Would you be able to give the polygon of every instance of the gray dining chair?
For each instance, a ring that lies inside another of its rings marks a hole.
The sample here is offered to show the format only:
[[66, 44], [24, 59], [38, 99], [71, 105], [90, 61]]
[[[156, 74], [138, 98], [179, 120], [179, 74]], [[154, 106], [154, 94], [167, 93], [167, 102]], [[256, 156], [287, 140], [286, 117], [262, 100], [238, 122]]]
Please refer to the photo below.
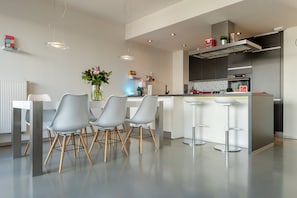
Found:
[[[56, 111], [57, 110], [43, 110], [43, 130], [47, 130], [48, 134], [48, 139], [51, 145], [52, 141], [52, 138], [51, 131], [47, 129], [53, 118]], [[51, 99], [49, 95], [47, 94], [29, 94], [27, 100], [30, 101], [51, 101]], [[25, 116], [25, 122], [28, 127], [30, 127], [30, 110], [27, 110]], [[25, 148], [24, 155], [27, 155], [31, 144], [31, 143], [30, 139], [27, 143]]]
[[94, 137], [90, 146], [89, 153], [92, 151], [93, 146], [95, 142], [100, 143], [101, 138], [98, 139], [98, 135], [101, 130], [102, 132], [105, 137], [104, 162], [106, 162], [107, 158], [107, 152], [108, 146], [107, 146], [111, 141], [111, 133], [113, 132], [119, 137], [125, 152], [128, 157], [128, 153], [126, 148], [124, 145], [124, 140], [119, 130], [118, 131], [118, 126], [122, 125], [124, 122], [126, 114], [127, 106], [127, 97], [115, 96], [110, 96], [107, 100], [107, 101], [102, 111], [102, 112], [96, 121], [92, 122], [89, 123], [92, 125], [98, 127], [99, 130], [95, 131], [95, 133]]
[[143, 136], [143, 128], [147, 128], [149, 131], [153, 140], [155, 146], [155, 150], [158, 150], [158, 145], [156, 141], [154, 133], [151, 128], [149, 124], [150, 124], [155, 121], [156, 111], [157, 113], [158, 98], [159, 97], [155, 96], [146, 95], [143, 99], [134, 116], [130, 119], [126, 119], [125, 122], [130, 124], [130, 129], [127, 135], [124, 143], [125, 145], [130, 136], [134, 128], [139, 128], [139, 146], [140, 154], [142, 154], [143, 140], [142, 142]]
[[49, 159], [52, 154], [55, 145], [60, 137], [63, 137], [61, 149], [61, 153], [59, 167], [59, 173], [61, 173], [63, 164], [64, 156], [68, 139], [72, 139], [71, 140], [73, 144], [74, 158], [76, 158], [76, 154], [75, 135], [79, 135], [79, 140], [83, 147], [88, 160], [92, 166], [92, 161], [88, 152], [87, 147], [84, 140], [82, 131], [89, 125], [89, 103], [87, 94], [81, 95], [64, 94], [61, 99], [55, 115], [51, 123], [48, 128], [50, 130], [55, 132], [55, 137], [47, 155], [45, 159], [44, 164], [46, 165]]

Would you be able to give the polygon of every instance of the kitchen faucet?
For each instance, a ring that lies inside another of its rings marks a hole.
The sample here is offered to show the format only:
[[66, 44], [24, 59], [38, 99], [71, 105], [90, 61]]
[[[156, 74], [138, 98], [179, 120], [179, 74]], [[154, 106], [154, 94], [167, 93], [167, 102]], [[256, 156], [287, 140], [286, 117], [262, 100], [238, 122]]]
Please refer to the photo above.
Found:
[[169, 94], [169, 90], [167, 90], [167, 85], [165, 85], [165, 94], [168, 95]]

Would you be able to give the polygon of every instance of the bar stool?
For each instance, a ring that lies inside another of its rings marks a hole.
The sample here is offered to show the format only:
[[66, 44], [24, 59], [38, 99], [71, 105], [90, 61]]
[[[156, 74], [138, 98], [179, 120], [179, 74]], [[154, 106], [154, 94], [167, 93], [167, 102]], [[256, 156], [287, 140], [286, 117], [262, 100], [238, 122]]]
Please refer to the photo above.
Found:
[[[203, 103], [203, 102], [196, 99], [189, 99], [185, 101], [187, 103], [191, 105], [192, 105], [192, 139], [185, 139], [183, 143], [186, 144], [191, 145], [189, 146], [196, 145], [201, 145], [205, 144], [205, 142], [201, 140], [196, 140], [195, 136], [196, 134], [196, 106], [204, 104]], [[199, 124], [199, 127], [203, 126]]]
[[229, 132], [230, 130], [234, 130], [236, 128], [230, 128], [229, 124], [229, 120], [230, 112], [229, 114], [230, 106], [232, 106], [239, 103], [237, 100], [227, 97], [219, 97], [215, 99], [215, 102], [226, 107], [226, 111], [225, 132], [225, 145], [217, 145], [213, 148], [215, 149], [224, 152], [228, 151], [229, 152], [238, 152], [242, 149], [240, 147], [234, 146], [229, 145]]

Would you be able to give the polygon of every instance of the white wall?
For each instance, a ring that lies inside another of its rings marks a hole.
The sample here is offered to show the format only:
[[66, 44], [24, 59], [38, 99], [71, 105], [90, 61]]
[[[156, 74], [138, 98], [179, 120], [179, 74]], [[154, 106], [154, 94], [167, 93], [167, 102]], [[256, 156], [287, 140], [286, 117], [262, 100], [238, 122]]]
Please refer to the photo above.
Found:
[[184, 67], [183, 69], [184, 61], [184, 52], [181, 50], [177, 51], [176, 50], [173, 54], [173, 78], [172, 87], [170, 91], [170, 93], [181, 94], [183, 94], [183, 77]]
[[[55, 99], [59, 99], [62, 94], [66, 92], [90, 92], [90, 86], [83, 83], [81, 79], [81, 72], [93, 66], [100, 65], [105, 69], [113, 72], [110, 83], [104, 90], [106, 95], [113, 93], [124, 94], [124, 85], [129, 84], [127, 72], [131, 67], [138, 72], [142, 77], [152, 71], [156, 79], [154, 93], [155, 95], [162, 89], [157, 86], [171, 83], [171, 76], [167, 75], [171, 70], [171, 53], [134, 44], [129, 44], [129, 47], [136, 57], [135, 62], [127, 62], [119, 60], [118, 56], [126, 52], [127, 47], [124, 40], [124, 26], [93, 17], [68, 7], [66, 14], [64, 19], [60, 17], [63, 11], [63, 6], [56, 5], [56, 10], [51, 3], [54, 1], [44, 1], [30, 0], [23, 4], [17, 0], [1, 2], [0, 13], [0, 25], [1, 23], [0, 35], [10, 34], [16, 36], [16, 45], [22, 49], [22, 53], [12, 53], [0, 50], [0, 79], [20, 79], [30, 81], [29, 89], [29, 93], [39, 93], [44, 92], [48, 93]], [[71, 48], [65, 51], [56, 50], [46, 47], [45, 43], [51, 39], [52, 35], [49, 28], [49, 24], [56, 27], [56, 39], [64, 40]], [[52, 13], [53, 9], [56, 13]]]
[[[53, 1], [48, 1], [28, 0], [24, 2], [17, 0], [5, 1], [1, 0], [0, 13], [0, 36], [2, 39], [6, 33], [16, 37], [16, 46], [22, 49], [20, 53], [14, 53], [0, 50], [0, 79], [19, 79], [29, 81], [28, 93], [46, 93], [50, 94], [53, 100], [58, 100], [65, 93], [90, 93], [91, 89], [90, 85], [84, 83], [81, 79], [81, 72], [94, 66], [101, 65], [104, 70], [113, 72], [111, 78], [109, 85], [104, 85], [104, 93], [105, 97], [111, 94], [125, 94], [125, 90], [130, 86], [132, 90], [136, 88], [136, 82], [128, 79], [127, 71], [130, 69], [136, 70], [138, 76], [144, 77], [152, 71], [156, 82], [152, 82], [153, 86], [153, 94], [163, 94], [165, 84], [171, 86], [172, 80], [172, 53], [133, 43], [128, 43], [124, 40], [125, 30], [124, 25], [100, 19], [69, 7], [64, 18], [59, 17], [62, 15], [64, 7], [60, 5], [53, 5]], [[63, 40], [70, 45], [70, 49], [63, 51], [46, 47], [45, 43], [52, 39], [52, 33], [49, 28], [49, 23], [56, 28], [56, 39]], [[127, 51], [127, 47], [135, 55], [136, 60], [132, 62], [120, 61], [119, 56]], [[4, 45], [4, 40], [0, 39], [0, 45]]]
[[284, 98], [284, 129], [283, 133], [284, 137], [297, 139], [297, 97], [295, 83], [296, 83], [297, 67], [297, 31], [297, 27], [293, 27], [288, 29], [284, 31]]

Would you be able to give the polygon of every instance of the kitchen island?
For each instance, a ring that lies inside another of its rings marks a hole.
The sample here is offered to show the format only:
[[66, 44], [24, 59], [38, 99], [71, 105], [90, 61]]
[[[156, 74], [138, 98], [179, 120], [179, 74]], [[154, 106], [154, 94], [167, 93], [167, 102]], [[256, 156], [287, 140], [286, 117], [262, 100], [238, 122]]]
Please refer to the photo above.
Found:
[[[165, 95], [159, 95], [159, 100], [164, 102], [163, 121], [164, 133], [169, 132], [171, 138], [192, 138], [192, 132], [191, 125], [192, 117], [192, 107], [184, 101], [191, 99], [196, 99], [201, 101], [204, 103], [195, 109], [197, 114], [196, 138], [209, 142], [224, 144], [225, 138], [224, 128], [225, 126], [225, 108], [213, 101], [218, 97], [231, 97], [240, 103], [230, 108], [230, 127], [237, 129], [230, 132], [230, 145], [236, 145], [248, 149], [249, 153], [262, 149], [273, 144], [274, 133], [273, 128], [274, 123], [273, 118], [273, 95], [262, 93], [235, 93], [231, 92], [226, 94], [184, 95], [177, 94]], [[131, 97], [127, 100], [141, 100], [141, 97]]]

